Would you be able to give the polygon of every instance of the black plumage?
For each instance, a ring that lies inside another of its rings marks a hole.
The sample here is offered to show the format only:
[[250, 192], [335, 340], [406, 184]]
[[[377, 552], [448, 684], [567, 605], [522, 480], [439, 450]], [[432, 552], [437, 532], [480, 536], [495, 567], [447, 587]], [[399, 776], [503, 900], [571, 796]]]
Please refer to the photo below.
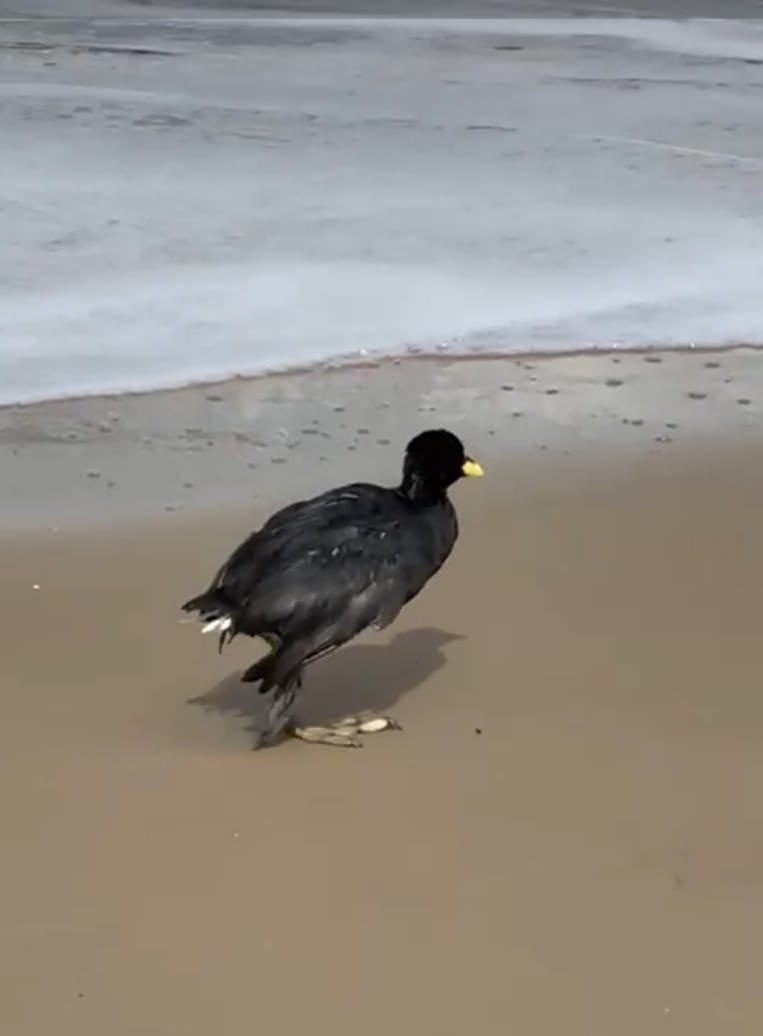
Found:
[[414, 437], [406, 449], [401, 484], [393, 489], [366, 483], [350, 484], [283, 508], [243, 542], [230, 556], [205, 592], [182, 605], [185, 612], [196, 612], [207, 630], [220, 631], [220, 645], [239, 634], [263, 638], [272, 650], [244, 673], [244, 681], [260, 682], [259, 693], [275, 691], [261, 743], [271, 743], [289, 724], [292, 705], [305, 665], [343, 645], [367, 628], [384, 629], [440, 568], [452, 551], [458, 535], [456, 512], [447, 494], [448, 487], [462, 476], [483, 474], [478, 464], [466, 457], [461, 441], [447, 430], [431, 430]]

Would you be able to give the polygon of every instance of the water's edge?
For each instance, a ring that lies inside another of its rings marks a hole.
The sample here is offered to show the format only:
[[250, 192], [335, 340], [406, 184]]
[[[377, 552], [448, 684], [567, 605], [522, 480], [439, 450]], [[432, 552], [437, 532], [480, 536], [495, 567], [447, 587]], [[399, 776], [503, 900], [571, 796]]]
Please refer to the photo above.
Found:
[[20, 399], [0, 400], [0, 412], [37, 406], [46, 403], [75, 402], [90, 399], [113, 399], [179, 392], [193, 388], [211, 388], [234, 382], [255, 382], [275, 377], [295, 377], [313, 373], [318, 374], [415, 362], [453, 364], [477, 361], [511, 360], [527, 362], [540, 362], [562, 358], [615, 355], [642, 356], [652, 353], [721, 354], [743, 350], [763, 353], [763, 343], [736, 342], [711, 345], [682, 344], [672, 345], [657, 344], [650, 346], [584, 346], [565, 349], [532, 349], [516, 350], [483, 349], [435, 350], [411, 349], [396, 351], [350, 353], [309, 363], [295, 361], [294, 363], [196, 378], [170, 377], [165, 380], [135, 383], [124, 386], [105, 382], [103, 386], [85, 390], [74, 389], [58, 393], [31, 394]]

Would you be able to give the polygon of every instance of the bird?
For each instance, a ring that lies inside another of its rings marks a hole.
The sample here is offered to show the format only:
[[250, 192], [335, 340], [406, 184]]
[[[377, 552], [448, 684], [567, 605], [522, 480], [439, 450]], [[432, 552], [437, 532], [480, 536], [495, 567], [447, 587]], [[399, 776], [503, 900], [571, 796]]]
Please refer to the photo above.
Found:
[[267, 747], [291, 735], [306, 741], [344, 747], [361, 747], [359, 735], [400, 728], [392, 717], [363, 714], [344, 717], [324, 726], [300, 726], [293, 714], [305, 667], [341, 647], [366, 629], [384, 630], [435, 575], [450, 556], [459, 535], [457, 516], [447, 490], [462, 477], [481, 477], [485, 473], [479, 463], [467, 455], [460, 439], [446, 428], [424, 430], [407, 442], [399, 485], [389, 488], [365, 482], [351, 483], [283, 507], [241, 543], [218, 570], [207, 590], [181, 605], [202, 625], [202, 633], [218, 632], [219, 649], [241, 634], [264, 641], [270, 651], [246, 670], [241, 680], [258, 684], [258, 693], [270, 696], [254, 747]]

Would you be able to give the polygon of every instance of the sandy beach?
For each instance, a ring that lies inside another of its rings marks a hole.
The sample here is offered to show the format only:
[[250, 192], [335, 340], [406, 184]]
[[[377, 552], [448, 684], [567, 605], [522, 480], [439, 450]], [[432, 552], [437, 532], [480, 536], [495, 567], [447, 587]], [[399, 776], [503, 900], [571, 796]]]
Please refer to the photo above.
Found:
[[[3, 659], [1, 915], [0, 1028], [13, 1036], [233, 1033], [260, 1027], [283, 1033], [462, 1033], [469, 1022], [482, 1034], [753, 1036], [763, 1025], [758, 966], [763, 948], [759, 623], [763, 497], [759, 353], [721, 352], [442, 362], [420, 361], [230, 383], [154, 395], [62, 402], [0, 411], [0, 473], [5, 483], [0, 651]], [[256, 703], [236, 677], [256, 649], [238, 642], [219, 658], [211, 641], [178, 620], [178, 603], [202, 585], [228, 550], [275, 507], [305, 492], [359, 477], [392, 483], [408, 432], [440, 423], [455, 428], [487, 468], [487, 479], [454, 489], [463, 535], [446, 570], [385, 634], [368, 635], [312, 670], [303, 697], [303, 716], [321, 718], [365, 706], [391, 711], [405, 730], [368, 737], [361, 752], [289, 742], [254, 754], [249, 731]]]

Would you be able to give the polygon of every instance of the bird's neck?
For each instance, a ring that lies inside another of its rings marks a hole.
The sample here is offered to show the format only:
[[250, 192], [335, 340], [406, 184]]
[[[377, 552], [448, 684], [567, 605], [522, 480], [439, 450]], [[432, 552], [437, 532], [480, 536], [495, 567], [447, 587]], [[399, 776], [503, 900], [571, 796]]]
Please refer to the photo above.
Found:
[[406, 470], [398, 490], [401, 496], [410, 504], [415, 507], [423, 507], [430, 506], [444, 501], [446, 497], [446, 491], [440, 487], [436, 487], [422, 478], [417, 471]]

